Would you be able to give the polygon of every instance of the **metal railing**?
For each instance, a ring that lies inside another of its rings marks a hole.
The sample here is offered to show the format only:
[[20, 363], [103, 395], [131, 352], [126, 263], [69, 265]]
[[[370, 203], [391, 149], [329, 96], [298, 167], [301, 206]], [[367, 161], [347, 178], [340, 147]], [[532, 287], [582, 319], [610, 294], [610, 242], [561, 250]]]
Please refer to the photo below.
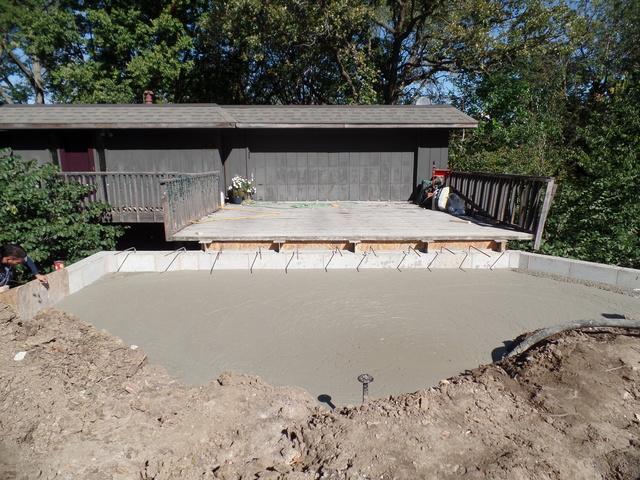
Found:
[[220, 178], [219, 172], [209, 172], [200, 174], [181, 175], [174, 178], [162, 180], [161, 184], [163, 189], [163, 204], [165, 235], [167, 240], [171, 240], [173, 235], [180, 230], [195, 221], [219, 209], [220, 188], [219, 184]]
[[504, 174], [461, 172], [451, 172], [447, 178], [446, 183], [464, 200], [466, 208], [473, 215], [484, 217], [498, 224], [519, 230], [533, 235], [533, 247], [536, 251], [540, 245], [546, 220], [556, 188], [554, 177], [540, 177]]
[[63, 172], [59, 174], [68, 182], [76, 182], [95, 187], [85, 198], [85, 203], [102, 202], [110, 204], [110, 221], [127, 223], [150, 222], [164, 222], [161, 185], [161, 181], [177, 177], [185, 174], [173, 172]]

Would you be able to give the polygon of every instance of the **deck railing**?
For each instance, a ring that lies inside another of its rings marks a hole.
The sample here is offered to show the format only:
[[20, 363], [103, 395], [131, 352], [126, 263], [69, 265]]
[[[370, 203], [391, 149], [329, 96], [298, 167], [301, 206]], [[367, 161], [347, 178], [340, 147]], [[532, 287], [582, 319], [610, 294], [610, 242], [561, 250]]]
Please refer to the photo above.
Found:
[[[102, 202], [107, 203], [111, 207], [108, 220], [113, 222], [134, 223], [146, 222], [171, 224], [169, 225], [185, 224], [214, 211], [219, 207], [219, 173], [215, 172], [200, 174], [173, 172], [63, 172], [59, 174], [68, 182], [76, 182], [95, 187], [85, 198], [85, 203]], [[183, 180], [167, 188], [165, 182], [175, 180]], [[185, 220], [182, 215], [195, 215]], [[171, 197], [165, 200], [164, 195]], [[194, 204], [189, 206], [189, 201]], [[171, 234], [176, 232], [172, 229]]]
[[487, 218], [501, 225], [532, 234], [533, 238], [533, 247], [536, 251], [539, 248], [546, 220], [556, 188], [554, 178], [501, 174], [461, 172], [451, 172], [447, 179], [446, 183], [465, 201], [466, 207], [471, 214]]
[[167, 240], [171, 240], [174, 234], [191, 223], [217, 210], [220, 206], [219, 202], [220, 190], [219, 184], [220, 178], [219, 172], [209, 172], [200, 174], [182, 175], [174, 178], [162, 180], [163, 194], [163, 203], [165, 234]]

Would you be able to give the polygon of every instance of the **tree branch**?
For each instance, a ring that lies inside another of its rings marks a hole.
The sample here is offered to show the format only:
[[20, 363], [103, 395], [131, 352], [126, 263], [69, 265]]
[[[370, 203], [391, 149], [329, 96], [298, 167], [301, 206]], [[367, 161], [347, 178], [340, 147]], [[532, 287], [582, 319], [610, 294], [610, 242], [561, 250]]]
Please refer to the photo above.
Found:
[[356, 88], [351, 77], [345, 67], [340, 57], [340, 52], [336, 49], [335, 53], [339, 68], [342, 76], [349, 85], [353, 95], [356, 100], [358, 97], [358, 93]]
[[1, 84], [0, 87], [0, 96], [4, 99], [5, 103], [9, 104], [13, 104], [15, 103], [12, 98], [7, 92], [5, 88]]

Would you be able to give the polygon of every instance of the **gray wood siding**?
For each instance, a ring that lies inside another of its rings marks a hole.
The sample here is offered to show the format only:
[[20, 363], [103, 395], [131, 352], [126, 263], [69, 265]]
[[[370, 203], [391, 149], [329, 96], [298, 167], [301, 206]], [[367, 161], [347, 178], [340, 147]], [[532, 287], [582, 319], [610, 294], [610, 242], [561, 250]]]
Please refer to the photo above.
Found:
[[416, 173], [416, 184], [425, 179], [430, 179], [432, 175], [432, 170], [434, 166], [439, 169], [448, 168], [448, 130], [439, 130], [432, 132], [426, 132], [418, 136], [418, 159]]
[[48, 133], [44, 132], [29, 132], [25, 133], [19, 132], [9, 132], [5, 133], [0, 133], [0, 149], [8, 148], [25, 160], [35, 160], [39, 165], [43, 165], [47, 163], [53, 163], [54, 159], [53, 155], [54, 147], [51, 143], [51, 139]]
[[116, 172], [180, 172], [193, 173], [222, 170], [222, 165], [216, 132], [210, 130], [202, 131], [167, 131], [161, 132], [139, 131], [115, 132], [103, 138], [104, 152], [104, 170]]
[[224, 131], [222, 134], [222, 143], [223, 147], [221, 151], [224, 168], [224, 182], [225, 188], [230, 186], [232, 177], [239, 174], [244, 177], [248, 177], [247, 170], [248, 151], [247, 140], [247, 135], [245, 131]]
[[415, 131], [370, 130], [366, 131], [340, 130], [307, 130], [285, 131], [272, 130], [268, 131], [250, 131], [247, 140], [249, 147], [246, 176], [254, 175], [257, 186], [256, 200], [285, 201], [341, 200], [366, 201], [401, 201], [409, 198], [414, 188], [418, 158], [418, 137]]

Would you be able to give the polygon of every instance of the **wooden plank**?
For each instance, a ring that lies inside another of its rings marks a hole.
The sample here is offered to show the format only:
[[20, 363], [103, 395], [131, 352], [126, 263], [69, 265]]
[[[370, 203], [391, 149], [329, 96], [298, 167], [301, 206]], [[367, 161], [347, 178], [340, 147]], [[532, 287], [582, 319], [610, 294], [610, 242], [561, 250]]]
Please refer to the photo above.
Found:
[[547, 217], [550, 210], [551, 204], [556, 191], [556, 185], [554, 179], [550, 179], [550, 180], [547, 184], [542, 208], [539, 221], [538, 222], [535, 234], [533, 245], [533, 249], [537, 250], [540, 248], [542, 236]]

